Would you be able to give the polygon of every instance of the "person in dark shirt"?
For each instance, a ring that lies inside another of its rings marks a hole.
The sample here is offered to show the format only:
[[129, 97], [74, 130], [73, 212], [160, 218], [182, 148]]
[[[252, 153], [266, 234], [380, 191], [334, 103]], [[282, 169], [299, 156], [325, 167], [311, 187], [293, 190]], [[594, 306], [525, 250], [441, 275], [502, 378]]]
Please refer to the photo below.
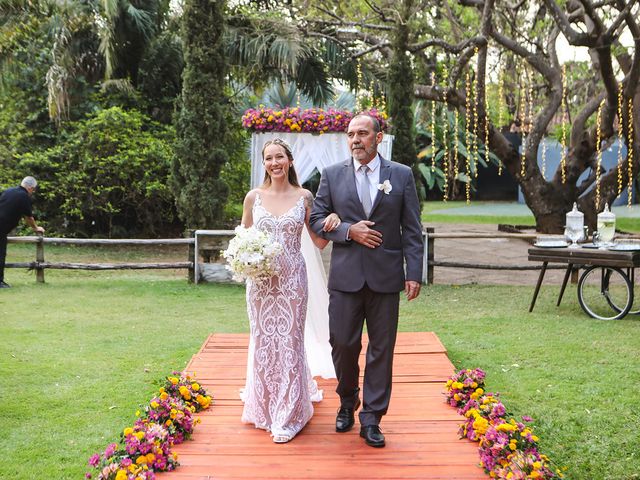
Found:
[[21, 218], [24, 217], [27, 224], [37, 233], [44, 233], [44, 228], [37, 226], [32, 213], [32, 201], [31, 197], [36, 188], [37, 184], [36, 180], [32, 176], [27, 176], [22, 181], [20, 186], [9, 188], [0, 194], [0, 288], [8, 288], [11, 286], [4, 282], [4, 273], [7, 245], [7, 236], [18, 224]]

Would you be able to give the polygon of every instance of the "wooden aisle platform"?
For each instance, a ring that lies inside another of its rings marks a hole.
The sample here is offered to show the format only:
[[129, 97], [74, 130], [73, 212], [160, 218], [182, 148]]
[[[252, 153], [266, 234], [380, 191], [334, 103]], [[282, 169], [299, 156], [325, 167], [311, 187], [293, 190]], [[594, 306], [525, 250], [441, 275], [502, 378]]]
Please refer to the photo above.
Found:
[[[368, 447], [360, 437], [358, 422], [351, 432], [340, 434], [335, 432], [335, 414], [339, 405], [335, 391], [336, 381], [320, 379], [318, 383], [324, 391], [325, 400], [315, 405], [315, 416], [294, 440], [286, 444], [274, 444], [268, 433], [240, 422], [242, 407], [238, 391], [244, 385], [248, 339], [246, 334], [212, 334], [186, 368], [186, 372], [195, 373], [197, 379], [214, 397], [213, 407], [199, 415], [203, 422], [196, 427], [192, 439], [175, 448], [181, 465], [175, 471], [159, 475], [158, 479], [179, 480], [246, 478], [255, 479], [417, 479], [484, 480], [488, 478], [478, 465], [477, 444], [457, 438], [457, 432], [461, 419], [454, 409], [444, 403], [443, 386], [454, 370], [443, 346], [435, 334], [430, 332], [399, 333], [394, 362], [394, 386], [390, 408], [381, 425], [387, 441], [386, 447], [381, 449]], [[365, 337], [361, 359], [362, 364], [366, 347]]]

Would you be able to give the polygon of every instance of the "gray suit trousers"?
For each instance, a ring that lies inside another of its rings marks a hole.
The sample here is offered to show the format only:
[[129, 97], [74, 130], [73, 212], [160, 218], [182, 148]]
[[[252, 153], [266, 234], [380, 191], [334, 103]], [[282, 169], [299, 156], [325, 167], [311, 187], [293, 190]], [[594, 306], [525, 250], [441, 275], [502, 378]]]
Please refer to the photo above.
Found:
[[366, 366], [363, 385], [363, 407], [359, 414], [361, 426], [378, 425], [382, 416], [387, 412], [391, 394], [393, 357], [397, 331], [399, 310], [399, 293], [384, 293], [374, 292], [366, 285], [358, 292], [346, 292], [330, 289], [329, 317], [330, 321], [330, 338], [333, 360], [339, 382], [336, 391], [340, 397], [342, 407], [353, 408], [359, 393], [359, 369], [358, 360], [362, 346], [361, 338], [365, 320], [370, 343], [366, 353]]

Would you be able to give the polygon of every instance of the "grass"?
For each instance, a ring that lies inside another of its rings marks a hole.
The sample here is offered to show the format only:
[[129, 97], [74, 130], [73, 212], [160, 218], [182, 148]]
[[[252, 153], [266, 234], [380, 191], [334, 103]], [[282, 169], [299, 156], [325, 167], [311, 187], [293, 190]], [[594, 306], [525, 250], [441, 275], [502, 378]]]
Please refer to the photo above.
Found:
[[[149, 399], [156, 381], [175, 369], [181, 369], [211, 332], [248, 332], [243, 287], [187, 284], [185, 270], [112, 272], [46, 271], [46, 285], [35, 284], [32, 271], [9, 269], [6, 278], [15, 288], [0, 291], [0, 415], [0, 478], [82, 478], [88, 457], [118, 438], [121, 429], [132, 422], [136, 410]], [[455, 367], [480, 367], [487, 371], [487, 388], [501, 393], [503, 401], [515, 415], [533, 415], [543, 451], [564, 468], [571, 479], [640, 480], [637, 468], [640, 414], [636, 400], [640, 374], [636, 353], [640, 350], [640, 323], [637, 317], [606, 323], [586, 317], [574, 298], [566, 297], [561, 307], [555, 308], [556, 288], [543, 288], [534, 313], [527, 313], [532, 287], [435, 285], [425, 288], [417, 301], [401, 305], [401, 331], [434, 331], [441, 338]], [[50, 261], [97, 262], [132, 261], [166, 261], [186, 259], [186, 247], [150, 248], [47, 246], [45, 258]], [[8, 261], [31, 261], [34, 257], [34, 246], [10, 244]], [[500, 217], [499, 222], [522, 224], [521, 218], [513, 221]], [[442, 204], [435, 202], [424, 210], [441, 208]], [[462, 222], [461, 216], [451, 216], [451, 221]]]
[[[428, 225], [432, 223], [475, 224], [502, 224], [528, 226], [535, 227], [535, 219], [533, 215], [512, 216], [500, 215], [459, 215], [436, 213], [431, 212], [451, 208], [462, 208], [467, 205], [465, 201], [450, 201], [446, 202], [438, 201], [423, 202], [422, 215], [422, 222]], [[632, 233], [640, 233], [640, 218], [626, 217], [617, 216], [616, 221], [616, 229], [621, 232]], [[472, 201], [471, 206], [495, 205], [497, 202], [481, 201]]]
[[[446, 203], [441, 201], [430, 201], [423, 203], [422, 214], [422, 220], [425, 224], [434, 223], [460, 223], [483, 224], [495, 224], [524, 225], [535, 226], [535, 220], [533, 215], [514, 216], [474, 215], [460, 215], [438, 214], [431, 213], [434, 211], [452, 208], [462, 208], [467, 205], [465, 201], [447, 201]], [[478, 206], [495, 204], [495, 202], [477, 201], [473, 201], [471, 205]]]
[[[81, 272], [47, 271], [47, 284], [35, 284], [33, 275], [10, 269], [7, 276], [15, 288], [0, 292], [0, 374], [3, 380], [0, 390], [0, 452], [0, 478], [82, 478], [88, 457], [117, 438], [122, 428], [131, 423], [137, 407], [149, 400], [156, 381], [175, 369], [181, 369], [211, 332], [248, 332], [244, 291], [240, 286], [187, 284], [184, 272]], [[555, 308], [556, 289], [542, 289], [535, 313], [527, 313], [531, 287], [438, 285], [425, 287], [419, 299], [410, 303], [402, 302], [400, 328], [404, 331], [434, 331], [440, 337], [456, 367], [480, 367], [487, 371], [487, 388], [501, 393], [503, 401], [515, 415], [533, 415], [543, 450], [559, 465], [567, 468], [567, 479], [640, 480], [637, 470], [640, 411], [637, 406], [637, 387], [640, 377], [637, 353], [640, 349], [640, 323], [636, 317], [609, 323], [588, 318], [573, 299]], [[11, 255], [19, 255], [23, 246], [11, 246]], [[64, 258], [64, 251], [51, 252]], [[102, 254], [88, 250], [87, 256]]]

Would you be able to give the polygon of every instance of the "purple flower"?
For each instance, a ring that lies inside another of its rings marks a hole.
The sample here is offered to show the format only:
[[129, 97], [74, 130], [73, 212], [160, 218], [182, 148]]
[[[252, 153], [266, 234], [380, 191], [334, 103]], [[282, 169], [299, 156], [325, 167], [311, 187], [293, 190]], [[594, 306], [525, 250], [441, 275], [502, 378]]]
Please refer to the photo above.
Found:
[[105, 449], [104, 456], [106, 458], [108, 458], [112, 456], [115, 452], [117, 448], [117, 444], [116, 443], [112, 443], [108, 445], [109, 446]]
[[99, 464], [100, 460], [100, 455], [96, 453], [97, 454], [92, 455], [89, 460], [88, 462], [90, 466], [95, 467]]

